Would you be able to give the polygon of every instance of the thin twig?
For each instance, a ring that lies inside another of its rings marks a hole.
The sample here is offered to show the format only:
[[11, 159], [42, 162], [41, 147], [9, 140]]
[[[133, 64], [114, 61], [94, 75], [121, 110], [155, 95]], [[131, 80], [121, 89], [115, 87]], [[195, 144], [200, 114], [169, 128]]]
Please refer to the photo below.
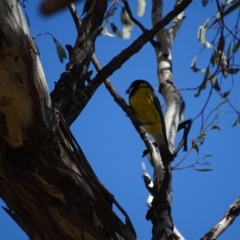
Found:
[[73, 3], [68, 6], [68, 7], [72, 17], [74, 21], [75, 25], [77, 29], [78, 32], [82, 24], [82, 21], [81, 21], [77, 11], [74, 4]]
[[[200, 112], [191, 120], [194, 121], [198, 118], [198, 117], [202, 115], [205, 109], [206, 108], [211, 96], [213, 87], [211, 86], [208, 96], [204, 105]], [[202, 130], [202, 127], [201, 128]]]

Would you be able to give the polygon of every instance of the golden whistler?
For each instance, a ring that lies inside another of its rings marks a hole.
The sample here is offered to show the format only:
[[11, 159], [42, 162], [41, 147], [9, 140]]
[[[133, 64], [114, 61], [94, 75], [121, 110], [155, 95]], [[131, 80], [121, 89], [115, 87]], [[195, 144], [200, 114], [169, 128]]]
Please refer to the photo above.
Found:
[[156, 142], [160, 151], [161, 156], [164, 161], [171, 161], [173, 158], [173, 156], [169, 149], [166, 134], [166, 130], [164, 118], [159, 100], [155, 94], [153, 88], [147, 81], [143, 80], [135, 80], [126, 91], [126, 93], [129, 93], [129, 105], [133, 110], [137, 118], [147, 132], [152, 135]]

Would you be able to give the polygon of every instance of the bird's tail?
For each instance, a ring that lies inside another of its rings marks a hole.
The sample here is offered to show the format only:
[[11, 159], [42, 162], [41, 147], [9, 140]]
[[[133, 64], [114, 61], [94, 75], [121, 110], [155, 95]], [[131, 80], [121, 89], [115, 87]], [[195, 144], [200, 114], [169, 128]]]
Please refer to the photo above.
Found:
[[173, 155], [170, 151], [168, 147], [169, 146], [165, 146], [161, 145], [163, 146], [159, 146], [159, 149], [160, 153], [163, 163], [171, 163], [169, 162], [173, 161]]

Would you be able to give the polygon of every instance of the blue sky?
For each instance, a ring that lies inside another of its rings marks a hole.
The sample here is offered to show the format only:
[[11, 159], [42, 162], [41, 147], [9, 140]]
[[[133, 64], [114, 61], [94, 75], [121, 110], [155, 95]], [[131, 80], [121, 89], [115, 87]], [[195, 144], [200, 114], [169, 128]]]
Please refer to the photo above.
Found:
[[[101, 181], [115, 197], [128, 213], [135, 227], [139, 240], [146, 240], [151, 238], [151, 224], [144, 219], [148, 208], [145, 203], [148, 193], [144, 186], [141, 175], [141, 162], [145, 161], [148, 171], [153, 172], [146, 159], [141, 159], [142, 151], [146, 148], [123, 111], [116, 104], [104, 86], [101, 86], [82, 113], [72, 126], [71, 130], [78, 141], [95, 172]], [[240, 195], [240, 176], [239, 172], [240, 166], [239, 158], [240, 154], [239, 142], [240, 130], [238, 124], [235, 128], [231, 127], [236, 118], [236, 114], [229, 105], [225, 103], [219, 111], [220, 115], [218, 125], [222, 131], [214, 130], [207, 131], [207, 138], [201, 146], [199, 156], [193, 150], [180, 166], [187, 166], [195, 161], [203, 158], [206, 153], [214, 156], [207, 159], [211, 164], [213, 171], [202, 173], [189, 168], [184, 170], [173, 171], [173, 204], [172, 213], [175, 224], [186, 239], [199, 239], [215, 224], [220, 220], [228, 207]], [[173, 44], [173, 69], [175, 85], [180, 89], [199, 86], [203, 78], [202, 74], [193, 73], [190, 67], [191, 60], [198, 54], [202, 47], [197, 39], [197, 29], [207, 18], [214, 15], [216, 7], [214, 1], [209, 3], [207, 7], [203, 8], [200, 0], [193, 2], [186, 11], [186, 18]], [[132, 81], [139, 78], [148, 80], [154, 87], [158, 87], [156, 71], [156, 59], [154, 50], [148, 42], [140, 52], [133, 57], [109, 78], [122, 96], [127, 100], [126, 90]], [[47, 18], [40, 15], [38, 9], [38, 1], [29, 1], [26, 8], [30, 23], [31, 34], [34, 35], [45, 32], [51, 32], [62, 45], [69, 44], [74, 45], [76, 37], [76, 31], [70, 13], [66, 10]], [[51, 91], [65, 68], [66, 60], [62, 65], [58, 59], [54, 44], [50, 36], [46, 35], [36, 39], [43, 67], [49, 87]], [[135, 25], [130, 40], [123, 40], [116, 37], [112, 38], [100, 36], [96, 43], [96, 54], [102, 65], [107, 64], [112, 58], [135, 40], [141, 32]], [[0, 209], [0, 231], [1, 239], [6, 240], [13, 239], [24, 240], [28, 239], [24, 232], [13, 222], [4, 211]], [[198, 98], [194, 97], [195, 91], [180, 91], [186, 102], [185, 119], [193, 118], [200, 112], [208, 95], [209, 87]], [[240, 233], [240, 221], [238, 218], [233, 224], [219, 239], [224, 240], [239, 239]], [[239, 74], [234, 77], [234, 88], [229, 97], [232, 104], [239, 109], [239, 91], [240, 87]], [[201, 122], [199, 117], [193, 124], [188, 141], [188, 147], [191, 148], [191, 139], [198, 137]], [[218, 93], [214, 92], [205, 112], [205, 116], [222, 101]], [[151, 7], [149, 1], [147, 1], [146, 13], [142, 18], [138, 18], [147, 28], [151, 27], [150, 17]], [[212, 50], [205, 50], [196, 64], [200, 67], [206, 67]], [[229, 90], [232, 83], [232, 78], [222, 80], [221, 86], [223, 91]], [[119, 18], [120, 8], [111, 20], [121, 29]], [[164, 15], [172, 8], [172, 1], [168, 1], [164, 9]], [[186, 154], [181, 151], [176, 158], [173, 165], [179, 162]], [[136, 1], [132, 0], [130, 4], [135, 15], [137, 7]], [[235, 23], [234, 18], [228, 18], [228, 24]], [[77, 4], [78, 11], [82, 13], [82, 4]], [[177, 136], [176, 144], [181, 139], [182, 131]], [[0, 206], [6, 205], [0, 199]], [[162, 97], [158, 94], [162, 104]], [[210, 32], [208, 37], [213, 36]]]

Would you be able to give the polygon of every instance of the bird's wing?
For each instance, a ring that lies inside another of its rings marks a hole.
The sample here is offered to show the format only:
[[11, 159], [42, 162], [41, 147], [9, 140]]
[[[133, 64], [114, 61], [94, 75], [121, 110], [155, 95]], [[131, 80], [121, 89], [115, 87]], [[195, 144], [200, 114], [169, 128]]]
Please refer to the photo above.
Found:
[[162, 122], [162, 127], [163, 135], [165, 139], [164, 139], [166, 143], [166, 146], [168, 146], [168, 142], [166, 134], [166, 129], [165, 122], [163, 114], [161, 107], [160, 102], [156, 95], [154, 93], [153, 100], [154, 104], [160, 116], [161, 124]]

